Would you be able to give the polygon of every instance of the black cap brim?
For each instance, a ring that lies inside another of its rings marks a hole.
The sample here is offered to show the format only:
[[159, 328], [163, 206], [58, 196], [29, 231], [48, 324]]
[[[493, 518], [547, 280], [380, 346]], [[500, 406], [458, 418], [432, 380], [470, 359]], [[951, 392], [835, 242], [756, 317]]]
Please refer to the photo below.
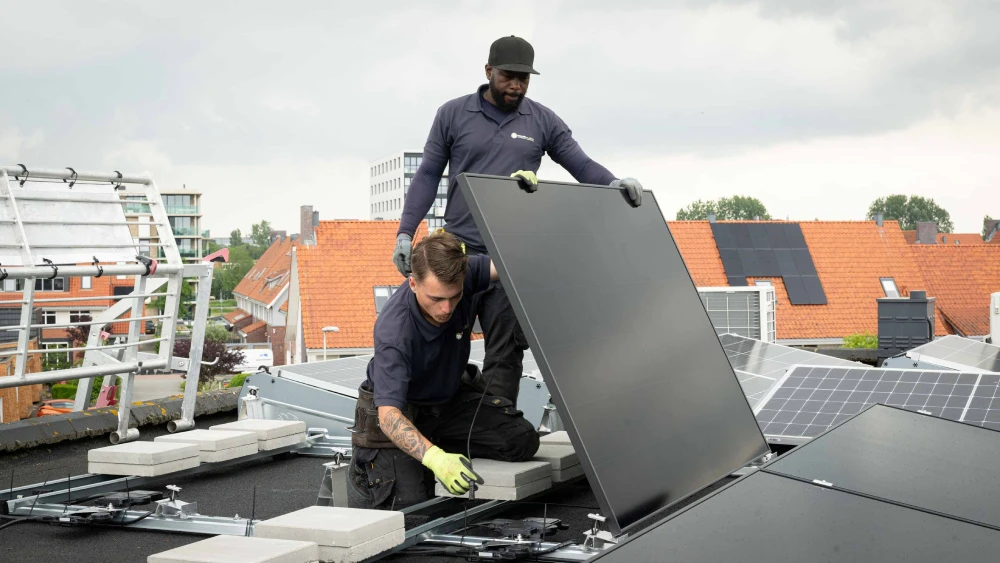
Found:
[[534, 70], [531, 66], [522, 64], [504, 64], [495, 66], [494, 68], [510, 72], [524, 73], [528, 73], [532, 74], [539, 75], [540, 73]]

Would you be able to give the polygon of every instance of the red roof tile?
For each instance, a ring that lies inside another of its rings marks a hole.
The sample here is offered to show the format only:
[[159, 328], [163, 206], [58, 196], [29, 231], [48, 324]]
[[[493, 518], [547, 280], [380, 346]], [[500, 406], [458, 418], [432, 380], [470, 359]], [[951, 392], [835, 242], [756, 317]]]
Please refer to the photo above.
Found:
[[989, 310], [991, 293], [1000, 292], [1000, 246], [990, 245], [950, 246], [915, 245], [910, 248], [914, 259], [927, 283], [928, 296], [936, 297], [938, 307], [950, 323], [965, 336], [987, 336], [990, 331]]
[[237, 308], [230, 312], [224, 315], [223, 318], [231, 324], [235, 324], [249, 315], [246, 311]]
[[262, 320], [259, 320], [241, 329], [239, 331], [248, 336], [259, 330], [265, 329], [267, 326], [266, 322]]
[[[338, 326], [339, 332], [328, 334], [327, 343], [328, 348], [371, 348], [373, 344], [373, 330], [376, 317], [374, 295], [374, 286], [397, 286], [404, 281], [391, 260], [399, 221], [345, 221], [321, 221], [315, 231], [316, 245], [299, 246], [296, 251], [302, 315], [303, 338], [306, 348], [317, 349], [323, 346], [322, 328], [326, 326]], [[418, 242], [427, 230], [426, 221], [416, 229]]]
[[[909, 248], [896, 222], [887, 220], [881, 228], [873, 222], [800, 222], [806, 241], [827, 297], [827, 305], [791, 305], [781, 279], [771, 278], [777, 299], [776, 312], [777, 339], [815, 339], [838, 338], [858, 332], [877, 333], [877, 298], [885, 297], [879, 278], [892, 276], [903, 296], [911, 290], [926, 289], [926, 284], [910, 255]], [[667, 222], [696, 286], [729, 286], [708, 221], [703, 221]], [[935, 329], [939, 335], [948, 334], [939, 314]]]
[[[956, 245], [956, 240], [959, 245], [982, 245], [987, 243], [982, 239], [982, 235], [977, 233], [937, 233], [937, 244], [941, 244]], [[916, 244], [916, 230], [901, 231], [907, 243], [912, 245]]]
[[289, 283], [290, 279], [291, 259], [291, 251], [296, 242], [289, 237], [285, 237], [281, 239], [276, 239], [260, 258], [256, 262], [253, 267], [240, 282], [234, 290], [234, 294], [240, 295], [267, 305], [271, 303]]

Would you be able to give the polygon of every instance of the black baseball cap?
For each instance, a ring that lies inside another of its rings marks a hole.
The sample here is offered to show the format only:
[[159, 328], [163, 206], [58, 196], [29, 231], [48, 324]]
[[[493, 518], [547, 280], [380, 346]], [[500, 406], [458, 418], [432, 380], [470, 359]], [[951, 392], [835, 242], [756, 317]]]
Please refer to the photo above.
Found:
[[514, 35], [501, 38], [492, 43], [489, 55], [488, 63], [491, 67], [512, 72], [539, 74], [532, 66], [534, 55], [533, 47], [525, 40]]

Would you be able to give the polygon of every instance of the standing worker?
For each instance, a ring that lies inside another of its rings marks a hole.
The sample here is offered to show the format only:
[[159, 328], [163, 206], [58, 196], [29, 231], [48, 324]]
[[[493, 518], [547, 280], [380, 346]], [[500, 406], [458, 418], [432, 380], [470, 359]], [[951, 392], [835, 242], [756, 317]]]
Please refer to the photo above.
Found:
[[[447, 165], [449, 170], [448, 202], [445, 214], [445, 229], [462, 241], [468, 255], [485, 254], [487, 250], [467, 204], [457, 186], [456, 177], [463, 172], [516, 177], [527, 191], [538, 189], [536, 173], [545, 153], [581, 183], [618, 187], [625, 191], [633, 207], [641, 204], [642, 188], [637, 180], [630, 178], [618, 179], [605, 168], [588, 157], [572, 136], [571, 130], [552, 110], [525, 97], [531, 74], [540, 74], [533, 69], [534, 50], [526, 40], [510, 35], [492, 43], [485, 71], [488, 83], [479, 87], [476, 93], [449, 101], [438, 109], [424, 148], [422, 162], [411, 182], [402, 213], [393, 260], [402, 275], [410, 275], [411, 245], [415, 229], [428, 212], [436, 196], [439, 180]], [[484, 375], [490, 382], [489, 394], [506, 398], [516, 405], [522, 371], [523, 354], [528, 345], [502, 284], [495, 280], [487, 290], [478, 296], [475, 306], [485, 337]]]

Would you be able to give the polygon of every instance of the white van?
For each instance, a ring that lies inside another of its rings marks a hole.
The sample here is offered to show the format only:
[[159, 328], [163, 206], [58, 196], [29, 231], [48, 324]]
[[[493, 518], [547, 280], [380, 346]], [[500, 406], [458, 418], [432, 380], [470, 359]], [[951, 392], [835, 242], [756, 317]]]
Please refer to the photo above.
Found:
[[243, 362], [234, 368], [236, 373], [241, 373], [248, 372], [253, 373], [257, 372], [260, 366], [273, 367], [273, 354], [270, 349], [256, 348], [241, 349], [244, 356]]

